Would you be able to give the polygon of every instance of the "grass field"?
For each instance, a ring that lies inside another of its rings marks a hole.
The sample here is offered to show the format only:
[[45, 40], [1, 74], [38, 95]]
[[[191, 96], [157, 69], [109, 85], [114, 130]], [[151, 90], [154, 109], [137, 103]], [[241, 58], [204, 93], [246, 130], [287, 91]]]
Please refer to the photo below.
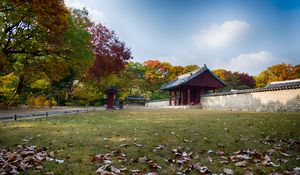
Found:
[[[126, 167], [128, 171], [124, 171], [120, 174], [132, 174], [131, 170], [140, 170], [140, 172], [156, 172], [160, 174], [175, 174], [179, 172], [188, 172], [188, 167], [197, 163], [207, 167], [211, 173], [222, 173], [225, 168], [231, 169], [236, 174], [242, 174], [249, 172], [256, 174], [266, 174], [274, 172], [281, 173], [300, 166], [300, 113], [256, 113], [221, 111], [205, 111], [197, 109], [182, 110], [178, 109], [164, 110], [139, 110], [105, 111], [63, 116], [51, 117], [44, 119], [28, 120], [12, 122], [0, 122], [0, 149], [15, 149], [19, 145], [46, 147], [48, 151], [54, 151], [56, 158], [65, 160], [62, 164], [47, 161], [43, 162], [43, 169], [38, 171], [34, 170], [27, 170], [26, 174], [44, 174], [49, 171], [58, 174], [96, 174], [96, 170], [104, 164], [99, 154], [114, 153], [111, 157], [112, 165], [118, 169]], [[247, 154], [248, 158], [242, 158], [235, 162], [234, 156]], [[200, 170], [194, 167], [189, 174], [199, 174]], [[272, 160], [267, 160], [268, 164], [263, 163], [266, 155]], [[249, 152], [255, 152], [252, 157]], [[256, 162], [253, 157], [258, 158]], [[122, 158], [123, 162], [118, 162]], [[244, 162], [239, 164], [236, 162]]]

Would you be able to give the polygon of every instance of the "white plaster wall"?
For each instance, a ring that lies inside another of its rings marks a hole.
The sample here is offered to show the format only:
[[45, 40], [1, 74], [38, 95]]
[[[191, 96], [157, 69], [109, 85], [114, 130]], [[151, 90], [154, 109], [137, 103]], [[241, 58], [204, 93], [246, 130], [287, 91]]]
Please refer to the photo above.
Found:
[[145, 107], [152, 108], [163, 108], [167, 106], [169, 106], [169, 101], [167, 100], [163, 101], [159, 101], [147, 102], [145, 103]]
[[203, 109], [223, 109], [238, 110], [261, 111], [286, 111], [291, 112], [300, 111], [300, 89], [290, 89], [286, 90], [278, 90], [274, 91], [256, 92], [252, 93], [236, 94], [219, 96], [215, 96], [201, 97], [201, 101]]

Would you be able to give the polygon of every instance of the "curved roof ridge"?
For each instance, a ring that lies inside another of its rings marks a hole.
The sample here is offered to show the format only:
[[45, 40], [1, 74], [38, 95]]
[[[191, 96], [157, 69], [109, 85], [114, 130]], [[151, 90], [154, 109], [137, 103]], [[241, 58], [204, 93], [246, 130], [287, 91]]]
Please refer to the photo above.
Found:
[[183, 85], [184, 84], [201, 74], [206, 71], [214, 78], [222, 84], [225, 85], [225, 83], [218, 77], [207, 68], [205, 64], [204, 67], [199, 68], [184, 74], [179, 75], [176, 79], [174, 79], [168, 83], [162, 85], [161, 90], [165, 90], [173, 88], [177, 86]]

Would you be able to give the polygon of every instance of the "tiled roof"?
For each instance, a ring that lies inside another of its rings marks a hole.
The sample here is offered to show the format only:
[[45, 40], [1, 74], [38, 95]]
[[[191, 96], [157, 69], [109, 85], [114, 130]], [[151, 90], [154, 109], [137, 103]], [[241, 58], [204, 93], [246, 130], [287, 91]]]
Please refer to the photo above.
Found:
[[287, 87], [288, 85], [288, 87], [299, 86], [300, 84], [300, 79], [293, 79], [295, 80], [280, 81], [275, 82], [271, 82], [271, 83], [265, 86], [265, 88], [273, 88], [285, 86]]
[[218, 77], [207, 68], [205, 64], [204, 67], [197, 69], [193, 71], [189, 72], [185, 74], [180, 75], [175, 79], [168, 83], [164, 84], [161, 88], [161, 90], [166, 90], [171, 89], [178, 86], [182, 85], [188, 82], [199, 75], [205, 72], [206, 71], [221, 83], [224, 85], [226, 84]]
[[143, 96], [127, 96], [126, 99], [129, 100], [145, 100]]
[[201, 95], [204, 96], [218, 96], [225, 95], [240, 94], [249, 93], [258, 92], [269, 91], [280, 90], [291, 89], [295, 89], [300, 88], [300, 79], [295, 79], [297, 80], [291, 80], [275, 82], [271, 82], [271, 83], [262, 88], [249, 89], [239, 90], [230, 91], [224, 92], [220, 92], [207, 94]]
[[111, 86], [105, 89], [105, 93], [112, 93], [110, 92], [117, 93], [118, 91], [118, 90], [115, 86]]

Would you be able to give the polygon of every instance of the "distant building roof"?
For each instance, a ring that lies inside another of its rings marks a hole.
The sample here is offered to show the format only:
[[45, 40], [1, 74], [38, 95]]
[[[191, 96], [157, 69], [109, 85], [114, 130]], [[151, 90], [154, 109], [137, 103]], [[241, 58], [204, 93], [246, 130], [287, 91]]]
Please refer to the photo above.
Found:
[[300, 88], [300, 79], [294, 79], [296, 80], [292, 80], [282, 81], [272, 82], [265, 86], [265, 87], [252, 89], [236, 90], [232, 91], [220, 92], [207, 94], [201, 95], [204, 96], [217, 96], [224, 95], [239, 94], [248, 93], [257, 92], [270, 91], [277, 90], [292, 89], [296, 89]]
[[295, 86], [300, 85], [300, 79], [294, 79], [294, 80], [278, 81], [269, 83], [269, 84], [264, 87], [266, 88], [270, 88], [283, 87], [281, 86], [288, 87], [286, 86], [291, 87]]
[[225, 85], [225, 82], [224, 82], [218, 77], [207, 68], [205, 64], [204, 67], [196, 69], [196, 70], [180, 75], [175, 79], [168, 83], [164, 84], [161, 88], [162, 90], [166, 90], [171, 89], [178, 86], [186, 84], [188, 82], [198, 76], [205, 72], [208, 72], [209, 74], [223, 85]]

